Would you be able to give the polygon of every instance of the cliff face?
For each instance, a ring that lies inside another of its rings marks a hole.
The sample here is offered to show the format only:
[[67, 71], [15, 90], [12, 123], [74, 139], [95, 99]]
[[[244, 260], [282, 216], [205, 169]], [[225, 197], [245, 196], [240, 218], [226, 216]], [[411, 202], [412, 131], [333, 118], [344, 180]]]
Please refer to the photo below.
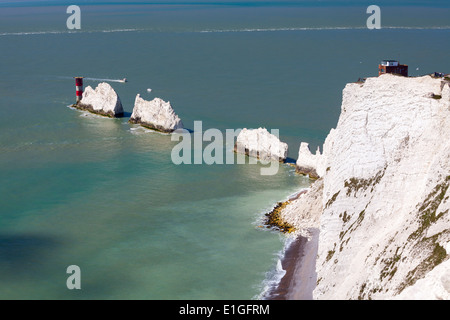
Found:
[[[297, 165], [306, 163], [318, 173], [320, 186], [310, 189], [308, 197], [321, 197], [320, 236], [316, 266], [318, 283], [314, 293], [314, 299], [368, 299], [403, 298], [450, 299], [450, 189], [450, 88], [448, 83], [428, 76], [417, 78], [407, 78], [388, 74], [375, 78], [368, 78], [364, 84], [349, 83], [343, 91], [341, 114], [336, 129], [331, 130], [324, 144], [322, 154], [311, 155], [304, 147], [300, 152]], [[291, 212], [285, 215], [292, 220], [295, 215]]]

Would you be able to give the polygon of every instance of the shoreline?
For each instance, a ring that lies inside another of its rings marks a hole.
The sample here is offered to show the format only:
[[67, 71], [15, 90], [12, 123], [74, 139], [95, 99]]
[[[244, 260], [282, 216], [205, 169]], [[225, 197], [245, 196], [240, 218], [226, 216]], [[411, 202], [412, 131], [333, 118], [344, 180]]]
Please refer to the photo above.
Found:
[[291, 242], [287, 244], [281, 262], [282, 268], [286, 271], [284, 275], [274, 288], [271, 288], [264, 298], [266, 300], [313, 300], [313, 291], [316, 285], [317, 279], [317, 275], [315, 271], [315, 264], [317, 253], [319, 234], [319, 229], [310, 229], [311, 235], [311, 240], [303, 236], [299, 236]]

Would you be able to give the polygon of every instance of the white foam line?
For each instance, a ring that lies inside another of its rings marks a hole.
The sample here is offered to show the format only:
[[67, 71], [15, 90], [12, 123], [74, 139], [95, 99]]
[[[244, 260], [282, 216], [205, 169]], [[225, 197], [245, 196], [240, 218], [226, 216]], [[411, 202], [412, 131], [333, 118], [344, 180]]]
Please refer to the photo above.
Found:
[[[205, 30], [183, 31], [174, 31], [181, 33], [227, 33], [250, 32], [273, 32], [296, 31], [306, 31], [341, 30], [361, 30], [368, 29], [364, 26], [358, 27], [343, 26], [341, 27], [304, 27], [258, 28], [230, 29], [211, 29]], [[20, 32], [14, 32], [0, 33], [0, 36], [19, 36], [34, 35], [57, 34], [95, 33], [104, 33], [127, 32], [140, 32], [144, 31], [153, 32], [159, 32], [154, 30], [138, 29], [132, 28], [128, 29], [94, 30], [85, 31], [81, 30], [75, 31], [42, 31]], [[392, 30], [450, 30], [450, 26], [434, 26], [426, 27], [404, 26], [382, 26], [381, 30], [385, 29]]]
[[[348, 27], [342, 26], [344, 27], [303, 27], [281, 28], [262, 28], [240, 29], [222, 29], [224, 30], [216, 29], [197, 31], [193, 32], [206, 33], [221, 33], [254, 32], [265, 32], [300, 31], [311, 31], [334, 30], [363, 30], [368, 28], [366, 27]], [[411, 30], [450, 30], [450, 26], [419, 27], [395, 26], [384, 26], [380, 29], [388, 29]]]
[[383, 29], [391, 29], [410, 30], [449, 30], [450, 28], [450, 26], [441, 26], [423, 27], [416, 27], [398, 26], [388, 26], [380, 28]]
[[0, 33], [0, 36], [17, 36], [36, 35], [57, 34], [66, 34], [87, 33], [104, 33], [125, 32], [131, 32], [144, 31], [144, 29], [113, 29], [109, 30], [91, 30], [85, 31], [81, 30], [75, 31], [41, 31], [19, 32], [14, 32]]
[[215, 29], [209, 30], [205, 30], [199, 31], [197, 32], [204, 33], [222, 33], [245, 32], [268, 32], [291, 31], [302, 31], [329, 30], [350, 30], [365, 29], [365, 27], [301, 27], [297, 28], [262, 28], [240, 29], [230, 29], [218, 30], [220, 29], [214, 30]]

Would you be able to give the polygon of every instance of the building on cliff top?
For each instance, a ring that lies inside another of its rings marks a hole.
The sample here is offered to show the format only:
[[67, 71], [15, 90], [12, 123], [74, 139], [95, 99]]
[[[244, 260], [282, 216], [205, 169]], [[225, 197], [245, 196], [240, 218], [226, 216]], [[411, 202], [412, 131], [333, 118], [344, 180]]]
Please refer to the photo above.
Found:
[[379, 75], [386, 74], [384, 73], [389, 73], [401, 75], [407, 77], [408, 77], [408, 65], [405, 65], [399, 64], [399, 62], [395, 60], [383, 60], [379, 65]]

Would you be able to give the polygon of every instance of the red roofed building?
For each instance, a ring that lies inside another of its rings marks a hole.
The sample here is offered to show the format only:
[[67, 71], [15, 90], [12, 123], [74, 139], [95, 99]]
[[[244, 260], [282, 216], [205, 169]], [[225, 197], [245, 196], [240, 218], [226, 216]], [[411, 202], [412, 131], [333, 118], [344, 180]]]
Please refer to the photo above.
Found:
[[403, 65], [399, 64], [399, 62], [395, 60], [383, 60], [379, 66], [379, 75], [387, 73], [397, 74], [403, 76], [408, 77], [408, 65]]

